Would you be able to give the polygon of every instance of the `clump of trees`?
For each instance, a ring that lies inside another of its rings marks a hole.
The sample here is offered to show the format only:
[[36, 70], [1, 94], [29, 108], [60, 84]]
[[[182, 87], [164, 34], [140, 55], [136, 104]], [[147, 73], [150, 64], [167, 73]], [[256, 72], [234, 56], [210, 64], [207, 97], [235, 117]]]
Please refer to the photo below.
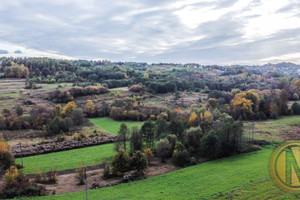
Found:
[[49, 94], [48, 99], [54, 102], [59, 103], [64, 103], [75, 100], [73, 99], [80, 96], [97, 95], [107, 93], [110, 91], [105, 87], [103, 86], [88, 86], [86, 87], [72, 87], [62, 90], [63, 89], [58, 89], [55, 91]]
[[27, 67], [26, 67], [22, 64], [20, 65], [13, 62], [11, 62], [11, 65], [4, 68], [4, 76], [6, 77], [21, 78], [25, 78], [29, 75], [29, 71]]
[[9, 130], [32, 129], [38, 129], [43, 130], [49, 135], [53, 135], [60, 134], [64, 132], [68, 132], [73, 126], [84, 124], [85, 120], [84, 114], [82, 109], [77, 107], [74, 101], [69, 102], [62, 108], [60, 104], [56, 105], [54, 108], [48, 106], [44, 104], [39, 104], [34, 106], [29, 113], [29, 116], [23, 116], [23, 111], [22, 107], [18, 107], [14, 110], [10, 110], [5, 107], [2, 111], [2, 116], [0, 116], [0, 123], [2, 130]]

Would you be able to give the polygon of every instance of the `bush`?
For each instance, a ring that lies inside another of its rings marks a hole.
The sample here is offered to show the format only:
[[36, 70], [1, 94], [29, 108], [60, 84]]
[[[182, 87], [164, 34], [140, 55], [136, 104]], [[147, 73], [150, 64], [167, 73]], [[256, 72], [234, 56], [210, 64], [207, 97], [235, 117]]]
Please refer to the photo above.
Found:
[[183, 167], [189, 164], [191, 160], [190, 161], [190, 157], [187, 151], [185, 150], [182, 151], [177, 153], [174, 153], [173, 156], [172, 161], [174, 165], [181, 167]]
[[58, 178], [57, 173], [57, 169], [55, 168], [53, 169], [52, 169], [48, 172], [47, 173], [47, 183], [52, 184], [58, 183], [57, 182]]
[[80, 125], [83, 124], [84, 120], [84, 116], [83, 111], [81, 108], [77, 108], [72, 112], [71, 116], [72, 116], [73, 123], [76, 125]]
[[112, 176], [110, 172], [110, 167], [107, 165], [105, 165], [103, 173], [103, 179], [108, 179]]
[[76, 169], [76, 173], [75, 177], [77, 181], [78, 186], [79, 185], [83, 185], [85, 182], [85, 169], [84, 167], [80, 167]]
[[117, 154], [113, 157], [111, 165], [112, 165], [113, 171], [115, 173], [121, 173], [122, 175], [123, 176], [125, 172], [130, 171], [130, 158], [127, 153], [124, 149], [120, 149]]
[[12, 153], [8, 151], [6, 152], [0, 153], [0, 170], [1, 168], [5, 170], [6, 168], [7, 170], [10, 166], [14, 165], [15, 161], [15, 159]]
[[37, 183], [42, 183], [43, 182], [42, 179], [42, 172], [41, 174], [40, 170], [37, 170], [35, 173], [34, 181]]
[[142, 90], [142, 86], [138, 85], [132, 85], [129, 89], [129, 91], [134, 92], [141, 92]]
[[131, 169], [135, 170], [139, 173], [143, 173], [144, 170], [148, 167], [147, 160], [144, 154], [140, 151], [136, 151], [133, 155], [131, 159], [130, 165], [131, 163]]
[[195, 157], [191, 157], [190, 162], [191, 165], [197, 165], [197, 161]]
[[30, 183], [28, 178], [24, 175], [20, 174], [16, 177], [15, 181], [5, 184], [5, 185], [0, 196], [1, 199], [12, 198], [22, 197], [41, 196], [45, 195], [46, 190], [45, 189], [44, 187], [34, 184]]
[[175, 147], [177, 140], [177, 136], [173, 134], [169, 134], [167, 137], [168, 140], [170, 144], [171, 151], [172, 151], [176, 148]]
[[151, 160], [152, 156], [153, 158], [153, 153], [151, 149], [152, 148], [146, 148], [144, 152], [145, 157], [146, 157], [148, 164], [150, 164]]
[[13, 182], [17, 180], [16, 179], [18, 175], [18, 171], [17, 167], [13, 166], [10, 166], [10, 168], [6, 170], [4, 177], [4, 181], [7, 185], [8, 184]]
[[157, 155], [161, 158], [161, 162], [165, 162], [165, 159], [171, 156], [171, 150], [169, 141], [166, 139], [162, 139], [157, 143], [156, 147], [156, 151]]
[[294, 103], [293, 103], [292, 107], [292, 111], [294, 115], [300, 115], [300, 105], [296, 102]]

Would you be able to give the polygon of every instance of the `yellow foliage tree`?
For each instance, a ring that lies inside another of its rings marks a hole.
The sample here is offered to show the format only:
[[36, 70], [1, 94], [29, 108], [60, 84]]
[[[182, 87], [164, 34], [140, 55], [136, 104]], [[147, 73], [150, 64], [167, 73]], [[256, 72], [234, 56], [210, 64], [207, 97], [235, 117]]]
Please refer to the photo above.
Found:
[[234, 99], [232, 100], [231, 104], [233, 108], [233, 111], [236, 116], [236, 117], [240, 116], [245, 119], [248, 119], [250, 114], [251, 117], [254, 113], [252, 109], [253, 103], [250, 99], [246, 99], [246, 98], [240, 95], [236, 95]]
[[18, 170], [16, 166], [10, 166], [10, 168], [6, 170], [4, 177], [5, 184], [6, 183], [10, 183], [15, 181], [18, 175]]
[[295, 80], [293, 84], [297, 89], [300, 89], [300, 80]]
[[258, 94], [254, 92], [250, 91], [245, 91], [247, 92], [242, 92], [235, 95], [234, 99], [232, 100], [231, 105], [233, 106], [233, 110], [236, 115], [243, 115], [241, 116], [245, 119], [248, 119], [249, 115], [251, 116], [255, 113], [258, 112], [258, 108], [260, 99]]
[[188, 121], [188, 123], [192, 126], [197, 126], [197, 114], [194, 112], [193, 112], [190, 117]]
[[211, 112], [207, 111], [205, 111], [204, 114], [201, 115], [201, 120], [205, 120], [209, 122], [213, 122], [213, 116]]
[[149, 147], [145, 149], [144, 154], [148, 162], [148, 164], [150, 164], [151, 158], [154, 156], [152, 151], [151, 148], [149, 148]]
[[64, 106], [63, 110], [63, 114], [67, 116], [70, 116], [71, 114], [77, 107], [76, 103], [73, 101], [69, 102], [68, 102], [66, 106]]
[[88, 113], [92, 113], [94, 111], [95, 107], [95, 106], [92, 100], [87, 100], [86, 104], [86, 108], [88, 112]]
[[60, 116], [62, 112], [62, 109], [60, 104], [58, 104], [55, 106], [54, 113], [55, 111], [55, 116]]

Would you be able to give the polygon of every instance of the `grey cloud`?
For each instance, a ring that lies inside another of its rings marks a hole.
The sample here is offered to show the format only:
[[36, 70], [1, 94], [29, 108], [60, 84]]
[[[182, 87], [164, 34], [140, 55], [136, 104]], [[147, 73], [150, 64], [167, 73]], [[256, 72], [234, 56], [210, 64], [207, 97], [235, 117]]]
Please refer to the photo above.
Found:
[[[290, 30], [277, 33], [267, 38], [263, 38], [250, 42], [245, 42], [243, 36], [243, 28], [247, 19], [257, 17], [259, 15], [249, 15], [241, 19], [234, 17], [239, 13], [261, 4], [261, 1], [254, 1], [244, 10], [226, 13], [217, 20], [203, 23], [194, 29], [187, 28], [173, 12], [189, 6], [200, 8], [213, 6], [215, 10], [222, 8], [229, 8], [239, 0], [227, 0], [212, 2], [205, 2], [185, 4], [180, 1], [139, 0], [127, 1], [123, 0], [107, 1], [100, 1], [88, 0], [84, 1], [76, 0], [47, 1], [31, 0], [25, 1], [17, 0], [13, 2], [4, 2], [0, 7], [0, 39], [23, 47], [48, 52], [55, 52], [69, 56], [88, 59], [101, 58], [112, 60], [156, 62], [193, 62], [218, 63], [260, 59], [265, 57], [297, 52], [299, 48], [299, 42], [298, 30]], [[282, 12], [286, 12], [289, 8], [282, 8]]]

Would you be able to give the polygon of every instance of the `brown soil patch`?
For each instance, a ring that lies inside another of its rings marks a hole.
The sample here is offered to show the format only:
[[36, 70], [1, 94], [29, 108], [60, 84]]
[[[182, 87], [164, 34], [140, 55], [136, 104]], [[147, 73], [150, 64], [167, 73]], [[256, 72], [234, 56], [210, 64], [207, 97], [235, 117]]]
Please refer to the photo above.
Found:
[[265, 135], [270, 135], [271, 133], [270, 132], [262, 131], [255, 131], [254, 133]]
[[[65, 172], [60, 172], [58, 176], [58, 180], [57, 184], [43, 184], [47, 190], [51, 191], [55, 190], [56, 194], [73, 192], [80, 191], [84, 190], [84, 185], [77, 185], [77, 180], [76, 182], [75, 176], [74, 169], [70, 170], [65, 170]], [[100, 189], [103, 187], [107, 187], [119, 184], [123, 177], [117, 177], [105, 180], [101, 177], [103, 176], [104, 165], [98, 165], [98, 169], [94, 169], [87, 171], [87, 180], [88, 184], [87, 185], [88, 189], [92, 189], [94, 185], [98, 185]], [[159, 158], [154, 158], [148, 168], [145, 172], [145, 175], [147, 178], [163, 174], [177, 170], [179, 168], [172, 165], [170, 160], [165, 163], [161, 163]]]
[[300, 128], [298, 125], [297, 127], [293, 127], [287, 130], [282, 130], [286, 133], [281, 136], [284, 140], [299, 140], [300, 138]]

